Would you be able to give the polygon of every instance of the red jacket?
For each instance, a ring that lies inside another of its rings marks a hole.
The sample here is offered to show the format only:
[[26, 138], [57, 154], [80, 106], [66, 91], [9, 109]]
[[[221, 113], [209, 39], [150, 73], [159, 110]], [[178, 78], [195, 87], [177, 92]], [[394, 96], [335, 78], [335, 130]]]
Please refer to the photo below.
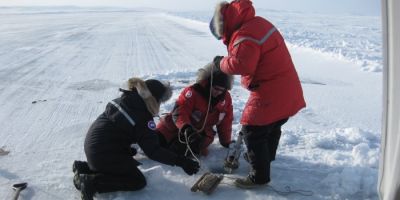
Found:
[[279, 32], [270, 22], [263, 18], [255, 16], [255, 11], [250, 1], [246, 0], [240, 0], [224, 5], [221, 10], [223, 22], [223, 31], [222, 38], [228, 49], [228, 55], [221, 60], [220, 65], [222, 71], [229, 74], [241, 75], [241, 84], [251, 92], [243, 112], [241, 120], [241, 124], [248, 125], [266, 125], [291, 116], [297, 113], [305, 104], [301, 84], [290, 55], [283, 38]]
[[[157, 129], [165, 138], [169, 142], [178, 135], [179, 130], [185, 125], [189, 124], [198, 130], [202, 128], [206, 116], [208, 105], [208, 98], [204, 97], [200, 92], [195, 89], [193, 85], [184, 89], [181, 93], [172, 112], [163, 117], [157, 125]], [[210, 111], [207, 117], [207, 121], [203, 133], [206, 137], [201, 152], [203, 155], [207, 155], [207, 148], [213, 141], [216, 134], [213, 130], [213, 126], [216, 125], [219, 141], [222, 145], [226, 146], [231, 143], [231, 138], [233, 115], [232, 100], [229, 92], [227, 90], [225, 94], [214, 106], [210, 106]]]

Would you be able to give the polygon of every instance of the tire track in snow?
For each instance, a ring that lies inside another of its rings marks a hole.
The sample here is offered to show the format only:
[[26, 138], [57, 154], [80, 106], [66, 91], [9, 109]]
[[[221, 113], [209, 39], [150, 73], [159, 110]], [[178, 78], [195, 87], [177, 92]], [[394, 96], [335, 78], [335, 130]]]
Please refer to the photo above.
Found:
[[[6, 158], [4, 168], [14, 167], [12, 163], [34, 163], [27, 169], [22, 165], [13, 169], [19, 177], [29, 177], [29, 181], [38, 187], [34, 198], [43, 199], [51, 199], [52, 194], [70, 192], [74, 192], [70, 184], [70, 164], [72, 160], [83, 157], [82, 143], [89, 124], [102, 112], [106, 103], [118, 94], [117, 85], [130, 76], [150, 77], [170, 73], [177, 73], [180, 78], [194, 77], [197, 69], [206, 63], [206, 58], [193, 49], [197, 40], [204, 41], [204, 35], [196, 33], [194, 29], [178, 20], [161, 15], [144, 13], [111, 13], [101, 15], [102, 19], [88, 14], [81, 14], [71, 18], [43, 14], [44, 21], [38, 29], [30, 28], [25, 31], [15, 33], [14, 38], [23, 38], [11, 48], [0, 47], [0, 52], [9, 52], [0, 55], [0, 63], [6, 63], [8, 66], [0, 66], [0, 79], [5, 81], [0, 84], [0, 126], [3, 130], [0, 134], [1, 141], [0, 146], [7, 145], [15, 153]], [[53, 181], [48, 181], [45, 173], [51, 169], [57, 175]], [[41, 193], [49, 188], [54, 189], [50, 194]], [[63, 26], [53, 26], [53, 22], [58, 20]], [[181, 80], [184, 82], [174, 90], [181, 90], [186, 80]], [[32, 100], [46, 100], [32, 104]], [[171, 75], [164, 78], [170, 79]], [[49, 163], [49, 160], [57, 163]]]
[[148, 74], [161, 74], [176, 71], [188, 70], [193, 71], [206, 64], [212, 58], [207, 58], [195, 51], [192, 51], [196, 48], [194, 42], [199, 40], [199, 38], [204, 38], [204, 33], [181, 24], [183, 22], [178, 21], [174, 18], [170, 18], [163, 15], [153, 15], [149, 16], [145, 16], [136, 22], [137, 29], [135, 33], [135, 40], [133, 43], [136, 60], [133, 60], [134, 65], [138, 68], [133, 69], [135, 73], [139, 75]]

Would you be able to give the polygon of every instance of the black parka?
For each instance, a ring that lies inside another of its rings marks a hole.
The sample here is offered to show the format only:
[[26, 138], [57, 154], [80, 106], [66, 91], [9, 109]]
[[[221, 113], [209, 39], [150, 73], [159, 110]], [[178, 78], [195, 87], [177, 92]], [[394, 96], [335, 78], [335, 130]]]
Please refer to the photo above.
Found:
[[131, 144], [137, 143], [143, 151], [150, 159], [169, 165], [174, 165], [177, 159], [177, 155], [163, 148], [159, 144], [158, 136], [155, 131], [155, 125], [152, 114], [148, 110], [144, 101], [135, 89], [132, 91], [124, 91], [120, 98], [114, 99], [113, 102], [121, 107], [130, 117], [134, 121], [135, 125], [133, 126], [128, 119], [114, 104], [108, 103], [105, 110], [95, 121], [91, 126], [86, 136], [85, 142], [84, 146], [89, 165], [93, 170], [100, 171], [108, 166], [117, 165], [124, 165], [124, 163], [132, 163], [133, 160], [137, 165], [137, 161], [133, 159], [131, 151]]

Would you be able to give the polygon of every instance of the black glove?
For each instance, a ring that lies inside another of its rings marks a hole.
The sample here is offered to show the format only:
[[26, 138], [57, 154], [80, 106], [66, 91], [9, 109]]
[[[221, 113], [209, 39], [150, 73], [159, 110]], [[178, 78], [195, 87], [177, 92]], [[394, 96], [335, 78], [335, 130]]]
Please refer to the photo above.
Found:
[[191, 125], [184, 125], [184, 126], [181, 131], [181, 141], [185, 141], [186, 143], [185, 134], [186, 134], [188, 141], [190, 145], [195, 144], [197, 146], [198, 146], [202, 143], [203, 139], [203, 135], [201, 133], [197, 133]]
[[214, 70], [217, 71], [221, 71], [220, 66], [220, 64], [221, 60], [225, 57], [223, 56], [215, 56], [213, 60], [213, 61], [215, 68]]
[[183, 156], [178, 156], [176, 161], [175, 164], [183, 169], [188, 175], [192, 175], [198, 172], [200, 167], [199, 163], [193, 160]]
[[192, 126], [187, 124], [183, 126], [180, 132], [180, 140], [182, 141], [186, 141], [185, 138], [185, 133], [187, 137], [191, 136], [191, 135], [196, 133]]
[[[203, 134], [199, 133], [196, 132], [192, 126], [188, 125], [184, 125], [179, 136], [180, 136], [180, 141], [178, 142], [182, 143], [183, 142], [186, 146], [186, 141], [190, 146], [191, 150], [196, 154], [199, 154], [200, 152], [201, 147], [203, 143], [204, 138]], [[188, 138], [185, 138], [185, 134], [186, 136]], [[185, 146], [185, 150], [186, 152], [186, 148]]]
[[194, 144], [199, 145], [203, 142], [204, 138], [204, 136], [202, 134], [198, 133], [195, 133], [191, 134], [188, 138], [189, 144]]

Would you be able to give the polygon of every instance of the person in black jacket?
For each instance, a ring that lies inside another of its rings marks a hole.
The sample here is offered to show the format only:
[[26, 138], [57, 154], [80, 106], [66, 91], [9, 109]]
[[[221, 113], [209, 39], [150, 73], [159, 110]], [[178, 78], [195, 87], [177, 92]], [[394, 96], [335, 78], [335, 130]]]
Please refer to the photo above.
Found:
[[85, 200], [91, 200], [96, 192], [101, 193], [119, 191], [132, 191], [139, 190], [145, 187], [146, 183], [145, 177], [137, 167], [139, 163], [133, 157], [137, 150], [131, 147], [131, 145], [137, 143], [143, 151], [150, 159], [169, 165], [182, 167], [187, 174], [192, 175], [198, 172], [199, 168], [199, 163], [183, 156], [179, 156], [172, 152], [160, 146], [158, 136], [155, 132], [156, 125], [152, 118], [158, 115], [160, 103], [167, 101], [172, 96], [172, 90], [169, 85], [161, 82], [157, 80], [151, 79], [145, 81], [138, 78], [132, 78], [128, 80], [128, 89], [124, 90], [120, 89], [122, 93], [121, 97], [113, 100], [107, 104], [105, 111], [97, 118], [91, 126], [86, 136], [84, 146], [87, 162], [81, 161], [73, 162], [74, 184], [77, 189], [81, 191], [81, 197]]

